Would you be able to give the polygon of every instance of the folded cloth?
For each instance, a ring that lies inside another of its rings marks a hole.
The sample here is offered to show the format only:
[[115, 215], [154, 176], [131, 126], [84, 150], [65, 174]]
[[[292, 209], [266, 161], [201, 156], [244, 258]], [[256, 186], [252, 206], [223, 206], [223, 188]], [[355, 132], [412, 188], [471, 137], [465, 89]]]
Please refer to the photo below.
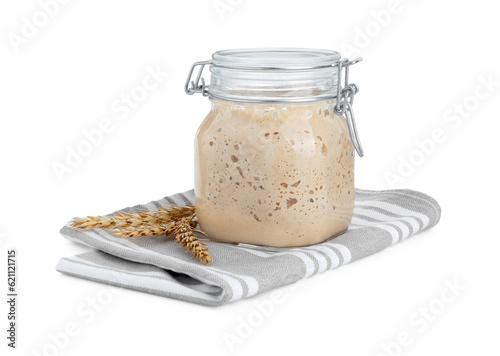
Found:
[[[105, 230], [75, 231], [67, 225], [60, 231], [65, 238], [92, 247], [96, 250], [60, 260], [57, 266], [58, 271], [76, 277], [209, 306], [217, 306], [241, 299], [333, 269], [380, 251], [389, 246], [436, 225], [440, 218], [441, 210], [437, 202], [426, 194], [409, 190], [372, 191], [356, 189], [354, 214], [350, 228], [343, 234], [313, 246], [275, 249], [271, 251], [227, 243], [207, 241], [214, 263], [205, 266], [178, 244], [174, 245], [174, 238], [163, 242], [161, 237], [153, 238], [143, 242], [120, 238]], [[193, 204], [195, 193], [191, 190], [142, 205], [120, 210], [127, 212], [143, 210], [154, 210], [174, 204], [179, 205]]]

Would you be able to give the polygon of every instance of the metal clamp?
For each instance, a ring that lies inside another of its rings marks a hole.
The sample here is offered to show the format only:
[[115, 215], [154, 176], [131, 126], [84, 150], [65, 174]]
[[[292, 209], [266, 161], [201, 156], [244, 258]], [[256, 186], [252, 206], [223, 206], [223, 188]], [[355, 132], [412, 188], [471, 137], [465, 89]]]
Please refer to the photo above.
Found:
[[[202, 74], [205, 66], [212, 63], [211, 59], [206, 61], [203, 61], [194, 63], [191, 68], [185, 84], [185, 91], [188, 95], [192, 95], [195, 93], [200, 93], [204, 96], [208, 96], [208, 90], [209, 86], [206, 85], [203, 77], [202, 79]], [[192, 80], [193, 72], [197, 66], [201, 66], [196, 77], [196, 80]]]
[[[339, 61], [338, 66], [337, 96], [337, 102], [334, 108], [334, 112], [338, 115], [345, 115], [352, 143], [356, 151], [361, 158], [364, 154], [357, 130], [353, 108], [352, 109], [354, 97], [359, 91], [359, 87], [353, 83], [349, 83], [349, 67], [361, 61], [362, 57], [360, 57], [350, 61], [346, 59]], [[345, 69], [344, 85], [342, 87], [342, 69]]]

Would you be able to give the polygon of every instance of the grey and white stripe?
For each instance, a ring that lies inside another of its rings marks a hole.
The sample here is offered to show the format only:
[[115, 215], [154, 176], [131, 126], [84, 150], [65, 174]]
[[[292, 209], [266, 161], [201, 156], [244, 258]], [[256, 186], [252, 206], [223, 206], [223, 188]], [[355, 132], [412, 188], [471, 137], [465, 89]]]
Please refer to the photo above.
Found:
[[[171, 298], [212, 306], [221, 305], [300, 280], [346, 264], [380, 251], [389, 246], [436, 225], [440, 218], [441, 210], [437, 202], [426, 194], [409, 190], [371, 191], [357, 189], [354, 214], [351, 226], [344, 234], [317, 245], [297, 248], [284, 248], [271, 252], [211, 241], [209, 247], [214, 261], [212, 265], [206, 266], [193, 259], [171, 240], [162, 243], [160, 238], [153, 238], [143, 243], [120, 238], [106, 231], [75, 231], [64, 225], [61, 232], [65, 238], [92, 247], [93, 251], [60, 260], [57, 266], [58, 271], [73, 276]], [[154, 210], [174, 204], [181, 205], [194, 202], [194, 194], [192, 190], [146, 204], [124, 209], [120, 211]]]

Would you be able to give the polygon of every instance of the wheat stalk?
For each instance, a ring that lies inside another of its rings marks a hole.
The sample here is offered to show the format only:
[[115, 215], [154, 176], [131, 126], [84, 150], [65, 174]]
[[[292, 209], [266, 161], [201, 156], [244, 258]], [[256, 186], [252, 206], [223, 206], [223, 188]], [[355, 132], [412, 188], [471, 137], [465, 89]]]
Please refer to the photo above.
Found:
[[103, 229], [110, 230], [118, 236], [135, 240], [144, 237], [148, 237], [141, 240], [143, 242], [155, 236], [160, 236], [165, 235], [164, 240], [175, 234], [177, 242], [183, 245], [204, 263], [207, 264], [212, 262], [211, 256], [205, 244], [195, 237], [193, 230], [206, 235], [204, 232], [195, 229], [198, 225], [196, 218], [195, 206], [189, 205], [186, 206], [172, 206], [168, 208], [160, 208], [157, 212], [143, 211], [136, 213], [127, 213], [119, 212], [114, 216], [91, 216], [74, 220], [70, 224], [71, 228], [79, 230], [89, 230], [98, 228]]

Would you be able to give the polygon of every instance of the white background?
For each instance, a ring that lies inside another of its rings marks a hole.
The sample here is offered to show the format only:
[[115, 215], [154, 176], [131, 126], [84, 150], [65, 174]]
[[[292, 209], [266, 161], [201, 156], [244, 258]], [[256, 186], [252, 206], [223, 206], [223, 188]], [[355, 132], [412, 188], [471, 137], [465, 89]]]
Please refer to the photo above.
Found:
[[[388, 355], [499, 354], [500, 293], [497, 272], [500, 268], [498, 221], [498, 160], [500, 77], [500, 62], [498, 10], [492, 1], [420, 1], [221, 0], [229, 9], [216, 11], [213, 0], [71, 1], [43, 11], [41, 5], [50, 1], [21, 0], [0, 4], [0, 150], [1, 154], [0, 217], [1, 270], [5, 271], [7, 248], [17, 247], [19, 256], [19, 348], [10, 353], [28, 355], [87, 355], [91, 354], [192, 355], [261, 354]], [[238, 326], [261, 313], [256, 303], [271, 302], [271, 292], [219, 308], [204, 307], [123, 289], [99, 307], [91, 321], [77, 310], [91, 310], [89, 299], [110, 294], [107, 286], [62, 275], [54, 270], [58, 259], [88, 250], [60, 237], [57, 230], [74, 216], [98, 215], [189, 189], [193, 186], [193, 137], [210, 106], [206, 97], [184, 95], [183, 84], [191, 63], [209, 58], [213, 51], [230, 48], [271, 46], [315, 47], [340, 50], [344, 55], [364, 57], [364, 61], [352, 68], [352, 78], [361, 88], [354, 107], [366, 156], [356, 162], [356, 186], [368, 189], [410, 188], [425, 192], [438, 199], [443, 209], [442, 221], [435, 228], [369, 258], [303, 281], [296, 289], [282, 288], [283, 297], [252, 331], [242, 334]], [[67, 150], [85, 141], [84, 130], [95, 130], [106, 117], [114, 127], [92, 151], [59, 179], [52, 165], [66, 163]], [[169, 75], [126, 115], [117, 113], [110, 107], [141, 84], [149, 69], [158, 67]], [[409, 321], [430, 305], [438, 312], [423, 330]], [[450, 303], [440, 302], [441, 292], [452, 282], [467, 287]], [[1, 304], [1, 355], [6, 352], [7, 309]], [[68, 324], [77, 326], [79, 334], [66, 340], [61, 334]], [[397, 347], [394, 343], [401, 332], [408, 332], [411, 342]], [[231, 347], [225, 340], [230, 334], [242, 341]], [[4, 271], [0, 276], [0, 291], [7, 289]], [[440, 142], [428, 143], [437, 129]], [[428, 142], [424, 153], [416, 141]], [[50, 335], [60, 336], [58, 349]], [[402, 159], [411, 165], [400, 172]], [[496, 81], [488, 90], [481, 82]]]

